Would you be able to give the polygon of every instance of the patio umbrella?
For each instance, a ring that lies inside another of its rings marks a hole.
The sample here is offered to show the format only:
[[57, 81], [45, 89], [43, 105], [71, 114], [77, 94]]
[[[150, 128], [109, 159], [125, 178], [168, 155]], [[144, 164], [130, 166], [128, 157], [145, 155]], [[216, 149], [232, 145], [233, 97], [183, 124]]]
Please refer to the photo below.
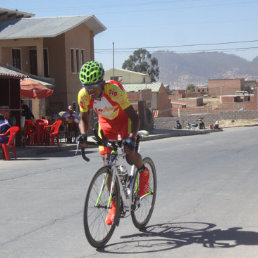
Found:
[[31, 79], [25, 79], [20, 81], [20, 85], [21, 89], [20, 88], [21, 95], [26, 97], [36, 99], [34, 98], [40, 99], [45, 98], [52, 95], [53, 94], [53, 90], [43, 85], [40, 81]]

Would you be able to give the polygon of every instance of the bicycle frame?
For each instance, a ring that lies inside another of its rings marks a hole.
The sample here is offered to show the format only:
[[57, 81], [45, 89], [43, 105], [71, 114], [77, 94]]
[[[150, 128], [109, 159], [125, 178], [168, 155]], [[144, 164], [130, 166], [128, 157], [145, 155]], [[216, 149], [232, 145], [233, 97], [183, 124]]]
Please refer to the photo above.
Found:
[[[125, 153], [123, 148], [121, 148], [122, 152], [123, 153], [118, 153], [118, 150], [113, 150], [111, 153], [107, 166], [110, 167], [111, 171], [112, 178], [111, 181], [110, 192], [108, 201], [107, 208], [111, 208], [112, 193], [113, 193], [114, 188], [116, 180], [117, 177], [120, 191], [120, 195], [122, 199], [125, 212], [131, 212], [132, 205], [133, 183], [137, 168], [136, 169], [135, 165], [131, 165], [130, 170], [128, 174], [129, 178], [129, 186], [127, 187], [122, 184], [122, 179], [120, 178], [119, 171], [120, 162], [118, 161], [122, 158], [125, 158]], [[103, 180], [102, 184], [96, 203], [96, 207], [98, 207], [105, 185], [107, 182], [109, 176], [110, 175], [106, 174]], [[139, 139], [136, 145], [136, 150], [139, 154]], [[147, 194], [141, 197], [140, 196], [140, 201], [146, 196], [147, 196], [151, 194], [149, 191]], [[138, 177], [136, 183], [137, 186], [136, 191], [138, 191]], [[144, 134], [143, 131], [142, 134]]]
[[[132, 189], [133, 187], [132, 183], [135, 175], [136, 170], [135, 165], [131, 166], [130, 172], [128, 175], [130, 179], [130, 182], [129, 187], [124, 186], [121, 181], [119, 174], [119, 170], [118, 169], [120, 165], [119, 159], [125, 157], [125, 153], [120, 154], [119, 155], [117, 151], [112, 151], [111, 156], [109, 160], [108, 165], [111, 169], [111, 173], [112, 177], [111, 182], [110, 193], [107, 207], [111, 209], [111, 205], [112, 195], [113, 191], [116, 180], [117, 177], [118, 181], [120, 191], [120, 195], [122, 199], [124, 208], [126, 212], [131, 212], [132, 200]], [[105, 185], [107, 181], [108, 175], [106, 175], [104, 180], [103, 181], [101, 189], [103, 190]], [[102, 198], [101, 197], [102, 191], [101, 190], [98, 199]]]

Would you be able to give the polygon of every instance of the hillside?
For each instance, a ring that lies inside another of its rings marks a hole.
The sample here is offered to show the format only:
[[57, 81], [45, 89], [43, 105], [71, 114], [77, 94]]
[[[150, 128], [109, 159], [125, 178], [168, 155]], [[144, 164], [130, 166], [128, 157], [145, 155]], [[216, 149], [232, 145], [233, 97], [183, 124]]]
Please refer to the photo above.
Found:
[[207, 85], [208, 79], [241, 78], [246, 78], [250, 80], [258, 79], [258, 56], [252, 61], [248, 61], [238, 56], [230, 54], [226, 54], [221, 52], [199, 53], [179, 54], [169, 51], [158, 51], [151, 54], [158, 59], [160, 71], [159, 80], [173, 88], [185, 88], [188, 84], [192, 83], [196, 85], [205, 84]]

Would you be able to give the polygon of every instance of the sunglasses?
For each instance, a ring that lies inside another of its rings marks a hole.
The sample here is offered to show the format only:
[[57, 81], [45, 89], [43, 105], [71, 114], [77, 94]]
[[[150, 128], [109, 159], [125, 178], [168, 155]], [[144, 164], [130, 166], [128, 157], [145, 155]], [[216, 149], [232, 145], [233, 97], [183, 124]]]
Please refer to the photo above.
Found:
[[100, 82], [93, 84], [82, 84], [85, 88], [89, 90], [94, 88], [95, 87], [102, 86], [103, 85], [103, 81], [100, 81]]

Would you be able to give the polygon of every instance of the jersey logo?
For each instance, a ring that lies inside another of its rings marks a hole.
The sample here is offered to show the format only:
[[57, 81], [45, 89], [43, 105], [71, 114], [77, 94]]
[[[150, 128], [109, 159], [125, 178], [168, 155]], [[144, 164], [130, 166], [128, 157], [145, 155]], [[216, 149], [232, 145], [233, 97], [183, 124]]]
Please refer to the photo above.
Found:
[[115, 97], [119, 94], [115, 91], [111, 89], [109, 90], [109, 94]]
[[93, 104], [93, 110], [99, 115], [108, 119], [112, 120], [118, 116], [119, 112], [119, 106], [117, 105], [113, 105], [104, 97], [102, 97], [101, 101], [99, 101], [95, 100]]

